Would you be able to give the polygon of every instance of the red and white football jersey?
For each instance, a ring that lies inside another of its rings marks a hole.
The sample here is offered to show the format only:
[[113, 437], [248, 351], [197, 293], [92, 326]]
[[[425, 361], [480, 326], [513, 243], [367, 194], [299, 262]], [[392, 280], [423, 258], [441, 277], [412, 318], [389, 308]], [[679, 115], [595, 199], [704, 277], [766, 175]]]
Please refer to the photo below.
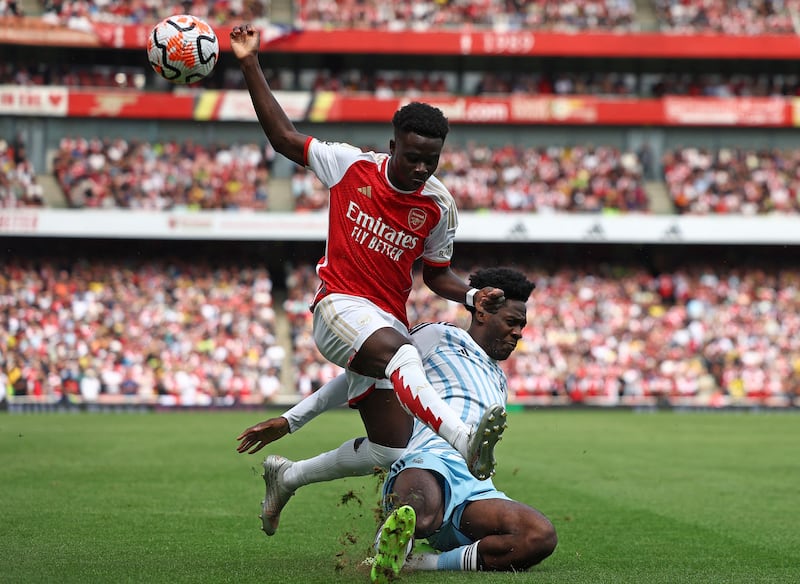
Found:
[[387, 170], [389, 154], [363, 151], [349, 144], [324, 142], [310, 137], [306, 143], [305, 154], [306, 164], [330, 191], [328, 234], [325, 253], [317, 265], [317, 272], [322, 282], [314, 302], [326, 294], [339, 293], [366, 298], [407, 324], [406, 304], [412, 285], [412, 265], [419, 258], [430, 265], [449, 266], [458, 219], [453, 197], [438, 179], [431, 177], [422, 188], [412, 192], [398, 190], [388, 181]]

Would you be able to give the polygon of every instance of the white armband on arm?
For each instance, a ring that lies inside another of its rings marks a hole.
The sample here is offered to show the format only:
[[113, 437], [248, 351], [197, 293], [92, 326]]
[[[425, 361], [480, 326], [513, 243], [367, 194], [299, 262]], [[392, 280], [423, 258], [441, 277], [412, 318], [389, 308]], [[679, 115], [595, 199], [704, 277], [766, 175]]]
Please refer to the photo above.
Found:
[[320, 389], [306, 397], [281, 415], [288, 421], [290, 433], [294, 433], [318, 415], [328, 410], [348, 404], [348, 384], [346, 375], [342, 374], [325, 384]]

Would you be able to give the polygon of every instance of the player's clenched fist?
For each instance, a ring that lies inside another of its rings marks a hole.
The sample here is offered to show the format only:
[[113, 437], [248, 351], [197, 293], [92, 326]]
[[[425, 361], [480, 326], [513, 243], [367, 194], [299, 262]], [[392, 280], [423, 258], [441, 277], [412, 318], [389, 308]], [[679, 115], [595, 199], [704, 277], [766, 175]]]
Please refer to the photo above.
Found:
[[485, 310], [487, 312], [494, 314], [502, 307], [505, 302], [505, 297], [502, 289], [490, 287], [484, 287], [477, 292], [474, 300], [476, 308]]
[[260, 45], [260, 32], [248, 23], [243, 25], [233, 27], [230, 34], [231, 46], [234, 53], [237, 59], [241, 60], [251, 55], [256, 55]]

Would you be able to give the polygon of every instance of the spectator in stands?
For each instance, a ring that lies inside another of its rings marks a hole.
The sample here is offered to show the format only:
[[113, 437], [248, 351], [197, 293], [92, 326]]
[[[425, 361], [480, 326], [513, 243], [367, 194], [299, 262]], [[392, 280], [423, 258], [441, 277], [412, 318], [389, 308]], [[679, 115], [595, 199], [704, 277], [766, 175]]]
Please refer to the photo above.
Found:
[[655, 4], [658, 18], [662, 30], [681, 33], [705, 33], [712, 32], [733, 35], [785, 34], [795, 35], [795, 29], [792, 16], [792, 3], [783, 1], [730, 2], [723, 0], [656, 0]]
[[90, 139], [80, 138], [63, 138], [53, 161], [54, 173], [71, 207], [115, 207], [160, 210], [180, 208], [197, 209], [245, 209], [264, 210], [268, 208], [270, 171], [274, 156], [270, 149], [257, 144], [222, 144], [202, 145], [189, 140], [182, 142], [149, 143], [119, 139]]
[[[99, 399], [132, 397], [149, 402], [160, 392], [172, 403], [230, 403], [263, 399], [254, 389], [260, 376], [277, 373], [283, 361], [280, 352], [267, 352], [276, 343], [269, 275], [263, 268], [236, 269], [216, 268], [203, 264], [148, 262], [130, 265], [97, 261], [93, 263], [51, 261], [36, 262], [14, 261], [7, 264], [5, 277], [0, 276], [0, 295], [7, 310], [0, 312], [0, 330], [8, 332], [0, 338], [0, 353], [6, 356], [5, 367], [18, 392], [47, 399], [61, 392]], [[61, 382], [48, 381], [49, 374], [56, 373]], [[25, 369], [14, 366], [17, 362], [27, 364]], [[60, 272], [60, 265], [68, 265], [70, 269]]]
[[677, 212], [683, 214], [797, 214], [800, 210], [798, 170], [800, 166], [800, 152], [792, 150], [757, 150], [737, 148], [725, 148], [714, 151], [698, 148], [684, 148], [665, 152], [662, 162], [665, 182]]
[[235, 2], [220, 0], [209, 2], [202, 2], [197, 0], [44, 0], [44, 16], [48, 22], [64, 24], [73, 27], [87, 27], [94, 21], [124, 24], [153, 23], [174, 14], [192, 14], [208, 21], [213, 25], [236, 21], [252, 21], [263, 22], [269, 15], [270, 0], [243, 0]]
[[440, 28], [450, 29], [465, 25], [500, 30], [547, 30], [574, 31], [592, 29], [619, 30], [632, 30], [636, 6], [631, 0], [584, 0], [580, 2], [553, 3], [542, 0], [509, 3], [499, 0], [460, 2], [448, 2], [422, 1], [410, 3], [394, 0], [387, 2], [376, 0], [331, 2], [327, 0], [307, 0], [301, 3], [295, 22], [298, 27], [311, 29], [354, 28], [400, 30], [404, 29], [425, 30]]
[[18, 135], [14, 140], [10, 141], [0, 138], [0, 207], [44, 207], [44, 193], [36, 178], [36, 172], [28, 159], [25, 143]]
[[[0, 364], [9, 394], [55, 400], [61, 395], [93, 397], [92, 384], [100, 384], [97, 401], [110, 400], [119, 376], [104, 384], [101, 372], [120, 366], [120, 388], [127, 377], [137, 384], [136, 400], [181, 404], [181, 370], [188, 362], [195, 385], [193, 403], [234, 404], [231, 363], [236, 363], [251, 386], [250, 399], [260, 403], [258, 379], [273, 368], [289, 367], [299, 393], [308, 393], [340, 373], [316, 352], [307, 318], [307, 304], [314, 291], [315, 276], [311, 264], [298, 265], [288, 274], [286, 314], [292, 324], [292, 359], [284, 364], [281, 350], [274, 359], [270, 348], [278, 344], [267, 274], [261, 268], [236, 280], [206, 265], [157, 262], [94, 261], [95, 268], [81, 261], [46, 259], [34, 263], [18, 258], [7, 261], [0, 276]], [[537, 285], [537, 301], [515, 355], [504, 363], [513, 401], [528, 403], [651, 403], [658, 400], [704, 405], [792, 403], [800, 390], [800, 305], [794, 290], [800, 287], [800, 273], [793, 269], [763, 270], [701, 266], [658, 274], [621, 266], [613, 270], [561, 268], [549, 272], [532, 266], [526, 269]], [[410, 323], [443, 320], [464, 324], [467, 315], [461, 305], [431, 298], [418, 275], [409, 302]]]

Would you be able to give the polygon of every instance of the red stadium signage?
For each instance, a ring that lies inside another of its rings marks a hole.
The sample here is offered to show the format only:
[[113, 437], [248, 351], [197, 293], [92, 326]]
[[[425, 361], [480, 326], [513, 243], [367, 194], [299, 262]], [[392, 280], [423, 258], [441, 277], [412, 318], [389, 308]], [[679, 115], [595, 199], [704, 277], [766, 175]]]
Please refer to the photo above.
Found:
[[307, 30], [269, 42], [268, 48], [275, 51], [306, 53], [335, 53], [449, 55], [502, 55], [659, 58], [794, 59], [800, 58], [800, 38], [794, 35], [776, 35], [744, 36], [709, 34], [690, 35], [651, 33], [617, 33], [595, 32], [568, 33], [517, 31], [500, 32], [490, 31], [430, 31], [426, 32], [367, 30], [348, 30], [328, 31]]
[[167, 93], [146, 93], [125, 90], [97, 91], [70, 90], [69, 97], [69, 117], [89, 117], [139, 119], [159, 119], [190, 120], [194, 119], [195, 103], [195, 95], [178, 95]]
[[685, 97], [669, 97], [664, 99], [664, 114], [666, 125], [745, 126], [761, 127], [790, 125], [790, 114], [787, 100], [783, 98], [766, 98], [708, 99]]
[[[257, 119], [248, 93], [244, 91], [191, 91], [184, 93], [146, 93], [129, 90], [95, 91], [69, 90], [69, 102], [68, 115], [72, 117], [108, 117], [128, 119], [160, 119], [214, 121], [256, 121]], [[307, 92], [280, 92], [275, 92], [276, 97], [292, 120], [299, 121], [304, 119], [312, 96]]]
[[[419, 97], [441, 109], [453, 124], [586, 125], [748, 127], [797, 127], [800, 123], [800, 101], [796, 98], [715, 98], [669, 97], [662, 99], [606, 98], [587, 96], [536, 96], [472, 97], [435, 95]], [[192, 90], [180, 93], [140, 92], [133, 90], [84, 90], [61, 87], [8, 86], [0, 86], [0, 114], [19, 116], [74, 117], [216, 121], [258, 121], [248, 93], [243, 91], [210, 91]], [[340, 122], [385, 123], [409, 98], [382, 99], [361, 95], [343, 95], [331, 92], [277, 92], [276, 97], [292, 120], [321, 123]]]
[[[331, 53], [446, 55], [498, 55], [580, 57], [680, 58], [695, 59], [800, 59], [800, 37], [793, 35], [771, 35], [745, 36], [714, 34], [686, 34], [622, 32], [585, 32], [575, 33], [479, 30], [475, 29], [416, 31], [356, 30], [293, 30], [284, 26], [270, 24], [261, 29], [262, 48], [275, 51], [318, 54]], [[153, 24], [119, 24], [96, 22], [88, 23], [89, 28], [77, 30], [47, 23], [40, 18], [0, 17], [0, 43], [55, 46], [111, 47], [122, 49], [143, 49]], [[230, 51], [230, 26], [214, 26], [222, 51]]]
[[[494, 124], [620, 125], [704, 126], [792, 126], [795, 122], [795, 109], [792, 101], [784, 98], [669, 98], [665, 99], [601, 98], [589, 96], [515, 96], [499, 98], [473, 97], [421, 97], [427, 102], [441, 109], [452, 123]], [[346, 96], [325, 92], [316, 95], [308, 119], [315, 122], [383, 122], [408, 100], [404, 99], [380, 99], [358, 96]]]

